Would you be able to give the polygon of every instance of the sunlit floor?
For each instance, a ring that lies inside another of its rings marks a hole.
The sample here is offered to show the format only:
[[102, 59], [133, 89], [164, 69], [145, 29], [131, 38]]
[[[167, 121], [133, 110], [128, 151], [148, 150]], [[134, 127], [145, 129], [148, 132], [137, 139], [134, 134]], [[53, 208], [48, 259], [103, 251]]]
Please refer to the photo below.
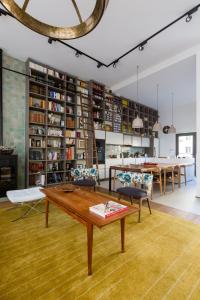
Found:
[[[176, 184], [175, 187], [175, 191], [171, 193], [171, 187], [172, 186], [168, 185], [166, 194], [161, 196], [160, 195], [159, 189], [155, 186], [153, 196], [153, 202], [155, 202], [161, 204], [181, 210], [188, 212], [189, 212], [200, 215], [200, 198], [195, 198], [196, 192], [196, 181], [192, 181], [187, 183], [187, 187], [183, 184], [182, 183], [180, 190]], [[107, 189], [108, 189], [108, 181], [101, 181], [101, 186]], [[117, 180], [116, 183], [116, 188], [121, 186], [119, 182]]]

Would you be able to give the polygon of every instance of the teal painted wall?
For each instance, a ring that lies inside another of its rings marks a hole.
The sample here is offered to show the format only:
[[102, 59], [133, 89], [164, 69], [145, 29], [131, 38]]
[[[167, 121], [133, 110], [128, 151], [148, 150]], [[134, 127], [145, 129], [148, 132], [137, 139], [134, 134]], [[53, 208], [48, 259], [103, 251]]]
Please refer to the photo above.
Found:
[[[25, 131], [26, 109], [26, 78], [23, 76], [3, 69], [3, 139], [4, 145], [11, 146], [15, 146], [15, 152], [18, 156], [18, 187], [22, 189], [25, 185]], [[3, 66], [7, 68], [13, 69], [20, 72], [25, 72], [25, 63], [21, 61], [6, 55], [7, 54], [3, 54]]]

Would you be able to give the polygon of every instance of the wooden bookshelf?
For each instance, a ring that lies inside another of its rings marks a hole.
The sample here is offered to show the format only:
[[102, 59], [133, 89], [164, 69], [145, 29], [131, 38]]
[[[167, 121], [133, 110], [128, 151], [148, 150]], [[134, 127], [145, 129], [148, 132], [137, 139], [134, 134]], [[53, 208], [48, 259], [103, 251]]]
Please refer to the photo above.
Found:
[[[29, 59], [27, 62], [27, 73], [32, 76], [27, 79], [27, 175], [27, 186], [33, 186], [39, 184], [46, 186], [71, 181], [70, 169], [79, 166], [85, 166], [85, 149], [84, 144], [86, 141], [83, 134], [83, 118], [81, 117], [80, 96], [83, 102], [87, 108], [90, 98], [93, 104], [93, 110], [94, 128], [98, 130], [149, 137], [153, 136], [157, 137], [157, 133], [153, 133], [152, 130], [154, 124], [158, 118], [158, 112], [151, 108], [126, 98], [117, 96], [110, 91], [102, 84], [95, 81], [86, 81], [33, 60]], [[143, 119], [144, 124], [144, 128], [140, 129], [132, 129], [132, 123], [137, 114]], [[84, 120], [86, 123], [89, 116], [89, 112], [84, 111]]]
[[76, 161], [76, 143], [71, 142], [71, 138], [65, 133], [70, 131], [70, 135], [75, 137], [75, 117], [76, 95], [76, 77], [70, 75], [63, 72], [29, 59], [27, 63], [27, 71], [31, 78], [27, 80], [27, 88], [28, 106], [27, 121], [28, 125], [27, 136], [27, 186], [41, 185], [45, 186], [57, 184], [69, 181], [70, 177], [69, 168], [75, 167]]

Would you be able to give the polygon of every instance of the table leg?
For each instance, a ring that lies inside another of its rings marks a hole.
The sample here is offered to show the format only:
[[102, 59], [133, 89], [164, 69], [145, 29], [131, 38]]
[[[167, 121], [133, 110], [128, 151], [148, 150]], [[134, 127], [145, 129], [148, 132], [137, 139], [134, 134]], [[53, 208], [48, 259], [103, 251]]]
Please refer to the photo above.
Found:
[[88, 275], [91, 275], [92, 273], [92, 255], [93, 239], [93, 224], [88, 223], [87, 226], [87, 243], [88, 259]]
[[123, 218], [120, 220], [121, 224], [121, 252], [125, 252], [125, 218]]
[[46, 228], [48, 228], [48, 221], [49, 207], [49, 202], [47, 197], [45, 200], [45, 209], [46, 223]]
[[111, 191], [111, 187], [112, 175], [112, 170], [113, 169], [109, 168], [109, 191]]
[[166, 192], [166, 170], [164, 170], [164, 195]]

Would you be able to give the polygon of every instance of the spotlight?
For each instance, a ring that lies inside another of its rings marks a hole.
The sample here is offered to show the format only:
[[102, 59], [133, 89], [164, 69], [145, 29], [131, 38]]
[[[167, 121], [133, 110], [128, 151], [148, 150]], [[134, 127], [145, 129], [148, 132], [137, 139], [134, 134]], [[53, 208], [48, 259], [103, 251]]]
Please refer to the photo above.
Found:
[[52, 38], [48, 38], [48, 43], [51, 44], [52, 44], [53, 41], [56, 41], [56, 39]]
[[138, 51], [143, 51], [144, 50], [144, 46], [140, 45], [138, 49], [140, 50]]
[[75, 55], [77, 58], [81, 55], [83, 54], [81, 52], [77, 50], [75, 53]]
[[138, 51], [143, 51], [144, 50], [144, 46], [148, 43], [145, 41], [141, 43], [138, 48], [140, 50]]
[[192, 19], [192, 15], [187, 14], [189, 15], [186, 17], [186, 22], [189, 23]]
[[100, 61], [99, 63], [98, 61], [97, 68], [101, 68], [103, 65]]
[[191, 21], [192, 19], [192, 14], [193, 14], [198, 11], [198, 7], [199, 6], [195, 7], [189, 11], [188, 11], [187, 15], [186, 20], [187, 23]]
[[117, 60], [113, 62], [113, 68], [116, 68], [119, 61], [120, 60]]

